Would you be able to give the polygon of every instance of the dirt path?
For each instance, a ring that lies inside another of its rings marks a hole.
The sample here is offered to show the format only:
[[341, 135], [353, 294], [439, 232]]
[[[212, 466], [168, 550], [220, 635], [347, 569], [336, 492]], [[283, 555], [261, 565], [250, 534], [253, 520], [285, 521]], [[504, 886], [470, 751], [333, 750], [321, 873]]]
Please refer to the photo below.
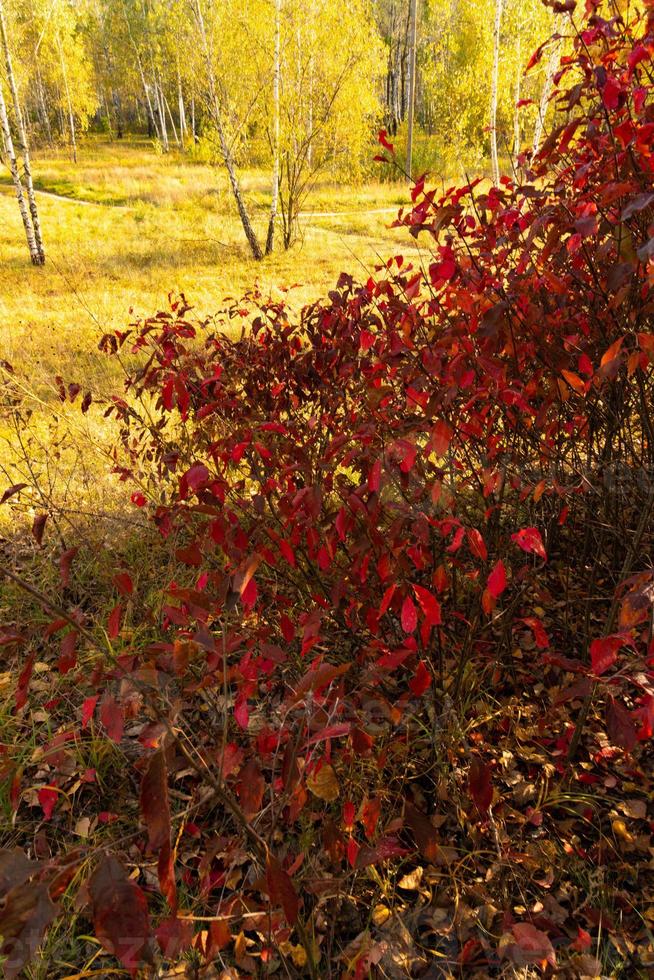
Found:
[[[398, 213], [400, 205], [391, 207], [357, 210], [324, 212], [318, 211], [300, 211], [299, 218], [334, 218]], [[130, 206], [100, 202], [96, 202], [64, 195], [49, 191], [39, 189], [35, 189], [36, 194], [45, 197], [67, 203], [93, 207], [108, 207], [120, 210], [131, 210]], [[10, 185], [4, 185], [10, 193], [14, 193]]]

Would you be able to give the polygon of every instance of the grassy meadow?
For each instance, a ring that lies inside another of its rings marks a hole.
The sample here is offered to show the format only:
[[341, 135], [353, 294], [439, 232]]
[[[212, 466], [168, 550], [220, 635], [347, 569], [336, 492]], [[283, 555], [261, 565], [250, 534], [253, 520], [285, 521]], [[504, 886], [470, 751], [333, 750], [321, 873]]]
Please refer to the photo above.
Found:
[[[165, 306], [168, 292], [183, 290], [198, 312], [212, 314], [226, 295], [238, 295], [257, 281], [265, 292], [298, 283], [293, 301], [298, 307], [322, 294], [345, 268], [364, 272], [406, 236], [388, 228], [395, 210], [409, 195], [403, 184], [372, 184], [347, 188], [320, 182], [306, 201], [300, 239], [289, 252], [280, 251], [258, 264], [249, 257], [224, 171], [175, 152], [161, 156], [149, 142], [133, 140], [110, 143], [93, 140], [82, 146], [77, 166], [72, 164], [65, 151], [37, 155], [34, 168], [48, 262], [43, 270], [29, 265], [19, 213], [7, 180], [0, 188], [0, 344], [8, 359], [63, 371], [78, 368], [103, 331], [129, 323], [131, 312], [147, 315]], [[260, 234], [264, 236], [269, 206], [269, 173], [245, 172], [241, 182]]]
[[[45, 268], [30, 265], [16, 200], [6, 177], [0, 185], [0, 357], [14, 365], [23, 402], [22, 421], [0, 419], [0, 464], [4, 483], [33, 482], [32, 466], [44, 488], [64, 509], [82, 498], [93, 513], [106, 512], [115, 493], [125, 496], [110, 475], [105, 448], [111, 429], [98, 409], [82, 417], [78, 405], [61, 405], [53, 379], [58, 375], [92, 389], [95, 397], [121, 389], [116, 362], [97, 351], [99, 338], [108, 330], [124, 328], [136, 316], [146, 316], [166, 308], [168, 293], [183, 291], [199, 315], [209, 315], [219, 309], [225, 296], [239, 296], [257, 282], [265, 294], [281, 297], [284, 287], [294, 286], [287, 298], [296, 309], [326, 293], [343, 269], [365, 276], [382, 259], [414, 245], [401, 230], [389, 228], [396, 211], [409, 197], [403, 183], [372, 183], [350, 187], [318, 182], [305, 204], [299, 239], [289, 251], [280, 250], [257, 264], [249, 255], [224, 171], [175, 151], [163, 156], [146, 140], [129, 139], [112, 143], [96, 138], [83, 143], [75, 166], [64, 149], [34, 154], [33, 168], [47, 256]], [[258, 231], [264, 238], [270, 200], [268, 172], [244, 172], [241, 181]], [[17, 508], [2, 508], [1, 523], [13, 522], [22, 508], [23, 494]]]

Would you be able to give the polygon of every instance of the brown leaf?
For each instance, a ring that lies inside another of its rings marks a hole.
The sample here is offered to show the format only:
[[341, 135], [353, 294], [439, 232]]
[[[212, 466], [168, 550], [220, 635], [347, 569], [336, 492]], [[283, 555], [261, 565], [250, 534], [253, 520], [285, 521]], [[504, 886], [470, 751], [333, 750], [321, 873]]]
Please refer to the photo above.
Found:
[[262, 775], [258, 762], [252, 758], [241, 770], [236, 788], [244, 812], [247, 817], [252, 817], [258, 813], [260, 809], [265, 789], [265, 781]]
[[28, 859], [20, 848], [0, 850], [0, 896], [4, 896], [9, 891], [20, 886], [32, 876], [41, 866], [41, 862], [34, 862]]
[[0, 956], [6, 957], [2, 965], [4, 977], [10, 980], [19, 975], [23, 968], [35, 954], [48, 926], [58, 912], [51, 900], [47, 885], [25, 882], [9, 891], [0, 909], [0, 934], [2, 938], [0, 946]]
[[337, 799], [340, 791], [338, 781], [334, 770], [331, 765], [327, 764], [322, 766], [320, 770], [307, 779], [307, 786], [316, 797], [327, 802], [331, 802]]
[[35, 517], [32, 527], [32, 534], [38, 545], [41, 545], [48, 516], [47, 514], [40, 514]]
[[118, 859], [111, 855], [105, 855], [88, 883], [88, 890], [91, 898], [95, 935], [107, 951], [116, 956], [128, 970], [136, 969], [147, 954], [147, 946], [151, 932], [146, 899], [144, 893], [128, 876], [124, 867]]
[[0, 505], [13, 496], [18, 493], [23, 489], [24, 489], [29, 485], [26, 483], [21, 483], [19, 484], [13, 485], [7, 488], [0, 499]]
[[168, 788], [168, 776], [165, 753], [164, 749], [159, 749], [152, 756], [141, 783], [140, 796], [140, 806], [143, 819], [148, 831], [148, 843], [151, 851], [159, 851], [170, 839], [170, 810]]
[[426, 860], [432, 863], [437, 863], [440, 848], [439, 847], [437, 832], [426, 815], [416, 808], [411, 802], [407, 801], [405, 808], [405, 820], [412, 832], [419, 851]]

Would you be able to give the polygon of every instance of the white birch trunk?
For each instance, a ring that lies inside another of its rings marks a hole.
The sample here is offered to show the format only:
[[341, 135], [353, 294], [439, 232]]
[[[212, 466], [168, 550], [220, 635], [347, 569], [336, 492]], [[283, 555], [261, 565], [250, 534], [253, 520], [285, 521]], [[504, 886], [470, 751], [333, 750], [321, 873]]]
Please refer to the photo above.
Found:
[[178, 107], [181, 144], [183, 149], [184, 141], [188, 133], [182, 83], [179, 64], [177, 68], [178, 92]]
[[207, 35], [199, 0], [194, 0], [193, 7], [200, 32], [207, 75], [207, 79], [209, 90], [209, 106], [218, 135], [222, 157], [228, 172], [231, 187], [245, 235], [254, 258], [258, 260], [263, 259], [263, 253], [250, 219], [242, 194], [233, 157], [225, 133], [216, 80], [213, 68]]
[[[552, 49], [548, 60], [545, 79], [541, 95], [532, 144], [532, 158], [536, 156], [540, 148], [542, 140], [547, 110], [553, 86], [553, 80], [559, 64], [561, 43], [561, 38], [556, 38], [553, 43]], [[554, 22], [553, 31], [558, 34], [562, 26], [562, 18], [560, 14]]]
[[62, 43], [58, 31], [56, 37], [63, 83], [67, 106], [69, 133], [73, 162], [77, 164], [77, 149], [75, 123], [69, 86], [66, 66]]
[[159, 82], [155, 79], [155, 98], [159, 117], [162, 149], [164, 153], [169, 153], [169, 144], [163, 95]]
[[2, 132], [3, 145], [7, 156], [21, 216], [23, 223], [32, 264], [37, 265], [43, 265], [45, 260], [43, 253], [38, 248], [30, 215], [28, 210], [12, 139], [6, 105], [1, 86], [0, 87], [0, 128]]
[[[29, 209], [29, 225], [36, 252], [32, 251], [29, 231], [26, 225], [26, 233], [33, 263], [40, 265], [45, 264], [45, 254], [33, 184], [29, 146], [24, 126], [9, 46], [3, 4], [0, 0], [0, 33], [9, 87], [12, 99], [20, 150], [23, 158], [23, 164]], [[13, 157], [18, 177], [18, 184], [12, 167], [12, 176], [20, 206], [24, 198], [7, 115], [6, 106], [3, 99], [4, 113], [9, 144], [5, 136], [5, 145], [10, 159]]]
[[517, 50], [517, 71], [514, 98], [515, 98], [514, 113], [514, 138], [513, 152], [516, 162], [520, 153], [521, 147], [520, 114], [520, 110], [518, 106], [521, 96], [522, 63], [521, 62], [521, 46], [520, 39], [518, 39]]
[[267, 255], [273, 251], [275, 226], [277, 216], [279, 196], [280, 168], [280, 87], [281, 61], [280, 45], [281, 27], [281, 14], [282, 0], [275, 0], [275, 32], [273, 78], [273, 167], [271, 197], [271, 208], [265, 250]]
[[414, 118], [415, 106], [416, 72], [417, 13], [417, 0], [411, 0], [409, 32], [409, 82], [408, 115], [406, 169], [409, 183], [412, 179], [413, 149]]
[[493, 183], [497, 186], [499, 182], [499, 166], [497, 136], [497, 116], [500, 46], [500, 37], [503, 0], [496, 0], [495, 12], [493, 65], [491, 85], [490, 128], [492, 175]]

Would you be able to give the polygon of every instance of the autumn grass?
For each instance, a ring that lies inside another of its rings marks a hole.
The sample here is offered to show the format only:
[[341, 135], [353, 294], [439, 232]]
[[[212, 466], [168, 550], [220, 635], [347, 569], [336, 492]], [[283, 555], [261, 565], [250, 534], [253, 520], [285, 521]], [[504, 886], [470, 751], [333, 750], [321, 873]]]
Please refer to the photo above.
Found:
[[[45, 269], [30, 268], [17, 209], [9, 185], [0, 191], [0, 343], [7, 359], [62, 371], [79, 368], [103, 331], [125, 325], [134, 313], [147, 315], [165, 306], [169, 291], [184, 291], [197, 310], [210, 315], [227, 295], [238, 295], [257, 282], [266, 293], [299, 283], [292, 300], [298, 307], [324, 293], [343, 268], [365, 271], [406, 237], [401, 232], [388, 230], [394, 211], [409, 195], [404, 185], [376, 183], [359, 187], [342, 187], [320, 182], [304, 206], [313, 216], [302, 219], [300, 240], [288, 253], [278, 252], [260, 264], [249, 258], [223, 171], [174, 152], [164, 157], [142, 140], [110, 144], [94, 141], [83, 147], [76, 167], [64, 155], [46, 154], [36, 159], [34, 167], [40, 193], [39, 202], [48, 259]], [[248, 171], [242, 182], [259, 231], [263, 237], [269, 204], [269, 174]], [[344, 218], [314, 216], [324, 212], [349, 212]], [[355, 214], [376, 209], [390, 209], [384, 213]]]
[[[72, 164], [65, 151], [40, 152], [33, 162], [47, 257], [44, 269], [30, 266], [15, 198], [6, 178], [0, 184], [0, 358], [13, 364], [29, 420], [0, 418], [0, 481], [33, 483], [33, 467], [46, 495], [58, 495], [64, 507], [91, 512], [110, 509], [117, 490], [115, 480], [106, 481], [109, 466], [105, 449], [109, 427], [98, 411], [82, 417], [78, 405], [65, 407], [57, 398], [54, 376], [81, 383], [100, 395], [122, 388], [117, 363], [97, 351], [101, 335], [167, 307], [169, 293], [183, 292], [198, 314], [209, 315], [221, 307], [226, 296], [238, 297], [257, 283], [265, 295], [284, 296], [296, 310], [328, 292], [344, 268], [365, 278], [376, 264], [407, 245], [405, 232], [389, 227], [396, 211], [409, 197], [404, 183], [372, 183], [347, 187], [320, 180], [305, 203], [298, 242], [287, 252], [279, 251], [257, 264], [248, 253], [224, 172], [185, 153], [159, 154], [149, 141], [133, 139], [112, 143], [90, 138], [80, 149], [78, 165]], [[244, 172], [243, 185], [259, 234], [264, 237], [269, 207], [269, 173]], [[40, 501], [35, 498], [27, 509], [28, 518]], [[8, 520], [7, 506], [0, 513], [0, 522]]]

